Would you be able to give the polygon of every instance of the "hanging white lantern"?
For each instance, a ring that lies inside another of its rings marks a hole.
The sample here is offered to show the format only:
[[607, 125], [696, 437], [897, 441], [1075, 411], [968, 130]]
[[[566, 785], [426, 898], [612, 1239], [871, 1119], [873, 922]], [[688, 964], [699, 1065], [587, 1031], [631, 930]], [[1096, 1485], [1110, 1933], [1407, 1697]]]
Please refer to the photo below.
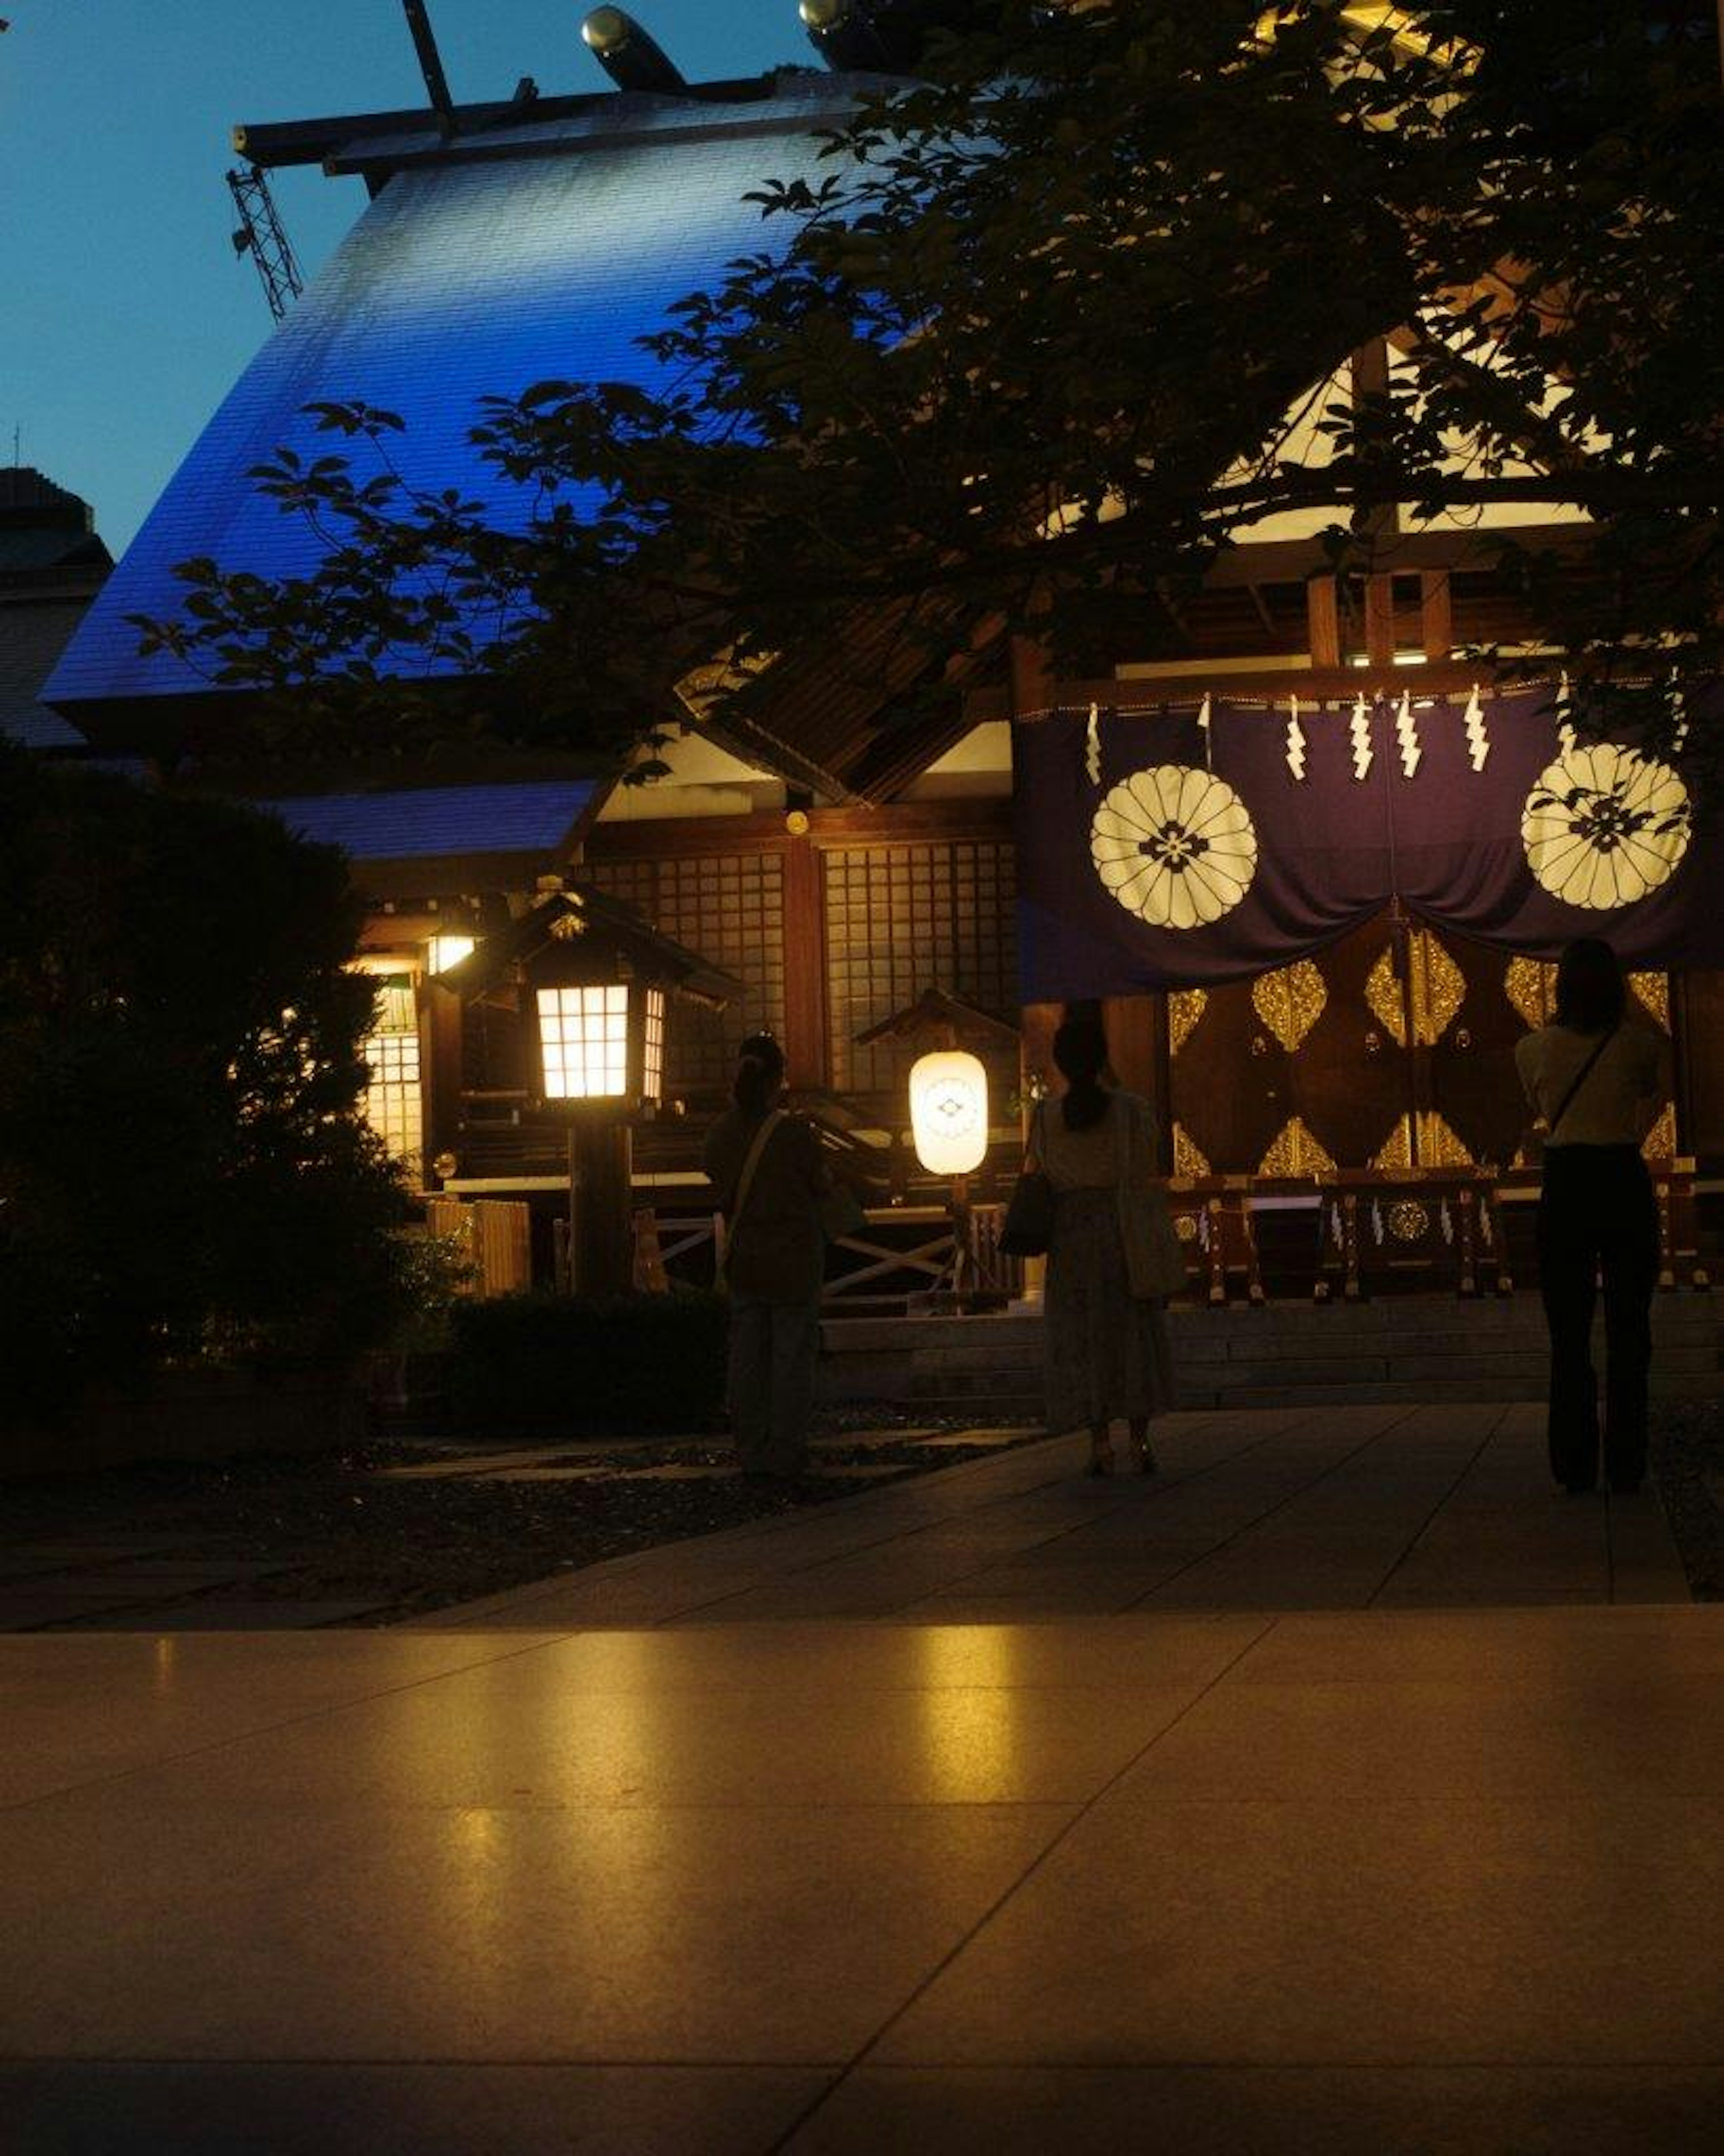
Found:
[[916, 1156], [922, 1167], [931, 1173], [947, 1176], [967, 1175], [980, 1165], [988, 1149], [988, 1080], [983, 1065], [974, 1055], [957, 1050], [942, 1050], [920, 1057], [910, 1073], [911, 1116]]

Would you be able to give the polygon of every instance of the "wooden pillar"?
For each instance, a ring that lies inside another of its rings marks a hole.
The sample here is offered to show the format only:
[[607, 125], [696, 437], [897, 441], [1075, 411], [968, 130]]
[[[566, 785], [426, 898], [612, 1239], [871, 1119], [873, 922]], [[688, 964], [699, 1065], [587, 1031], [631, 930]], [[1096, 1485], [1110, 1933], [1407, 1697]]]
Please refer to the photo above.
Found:
[[1392, 666], [1395, 651], [1395, 633], [1393, 578], [1388, 574], [1372, 573], [1365, 578], [1365, 621], [1367, 658], [1372, 668]]
[[785, 1046], [788, 1083], [793, 1089], [824, 1088], [830, 1080], [827, 1031], [827, 975], [823, 879], [819, 853], [811, 836], [805, 831], [791, 834], [783, 851], [783, 927], [785, 983]]
[[632, 1132], [629, 1125], [603, 1116], [576, 1115], [569, 1125], [571, 1290], [582, 1296], [623, 1295], [631, 1291], [634, 1274]]
[[1335, 668], [1342, 664], [1337, 581], [1332, 574], [1309, 578], [1306, 586], [1309, 654], [1314, 668]]
[[1014, 716], [1048, 710], [1053, 702], [1053, 675], [1045, 648], [1034, 639], [1016, 635], [1009, 642], [1010, 699]]
[[434, 978], [426, 980], [421, 1016], [422, 1096], [425, 1184], [442, 1181], [433, 1165], [441, 1155], [452, 1154], [459, 1160], [463, 1070], [464, 1007], [457, 992]]
[[1421, 572], [1420, 582], [1422, 644], [1427, 660], [1434, 664], [1449, 660], [1454, 643], [1450, 576], [1447, 570]]

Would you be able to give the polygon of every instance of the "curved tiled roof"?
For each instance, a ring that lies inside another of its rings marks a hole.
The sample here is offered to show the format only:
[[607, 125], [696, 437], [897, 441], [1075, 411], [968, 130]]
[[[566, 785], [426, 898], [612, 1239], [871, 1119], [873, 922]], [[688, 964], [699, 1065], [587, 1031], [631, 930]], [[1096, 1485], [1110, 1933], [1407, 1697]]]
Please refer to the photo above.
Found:
[[283, 443], [329, 450], [301, 408], [313, 399], [360, 399], [401, 413], [410, 429], [390, 450], [413, 480], [498, 501], [506, 490], [464, 439], [481, 394], [515, 391], [545, 377], [650, 381], [656, 366], [634, 341], [661, 323], [671, 302], [713, 281], [728, 261], [771, 244], [777, 231], [743, 196], [767, 178], [813, 171], [818, 161], [813, 131], [834, 119], [849, 94], [840, 78], [793, 72], [778, 78], [772, 95], [731, 104], [627, 95], [597, 100], [591, 110], [536, 123], [526, 120], [444, 146], [428, 135], [354, 142], [336, 162], [393, 171], [341, 247], [248, 368], [192, 449], [69, 645], [44, 693], [62, 711], [112, 700], [207, 693], [208, 683], [165, 653], [141, 659], [127, 613], [172, 616], [184, 593], [172, 567], [192, 555], [275, 576], [306, 572], [317, 557], [313, 535], [254, 491], [246, 471]]

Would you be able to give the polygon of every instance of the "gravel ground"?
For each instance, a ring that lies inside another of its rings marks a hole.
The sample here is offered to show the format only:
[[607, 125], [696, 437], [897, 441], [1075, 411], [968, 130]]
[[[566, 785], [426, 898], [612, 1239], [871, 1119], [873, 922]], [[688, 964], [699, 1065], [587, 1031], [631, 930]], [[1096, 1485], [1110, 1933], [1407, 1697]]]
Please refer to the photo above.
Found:
[[[213, 1586], [198, 1599], [367, 1602], [381, 1606], [365, 1621], [384, 1625], [635, 1550], [848, 1497], [890, 1480], [946, 1467], [1039, 1437], [1039, 1432], [991, 1433], [988, 1443], [924, 1445], [915, 1434], [972, 1427], [922, 1414], [912, 1424], [890, 1408], [826, 1417], [812, 1473], [793, 1485], [745, 1481], [734, 1473], [734, 1455], [722, 1437], [631, 1442], [612, 1448], [550, 1444], [511, 1448], [511, 1460], [531, 1450], [532, 1469], [572, 1468], [567, 1480], [481, 1480], [468, 1472], [399, 1474], [390, 1471], [459, 1466], [475, 1449], [453, 1442], [377, 1441], [311, 1458], [255, 1458], [216, 1465], [171, 1464], [0, 1483], [0, 1571], [21, 1568], [33, 1546], [74, 1548], [99, 1567], [104, 1545], [142, 1545], [216, 1567], [227, 1559], [244, 1568], [230, 1587]], [[660, 1479], [642, 1471], [664, 1467], [717, 1471]], [[895, 1472], [852, 1478], [830, 1471], [863, 1466]]]
[[[995, 1434], [973, 1445], [950, 1442], [969, 1422], [860, 1406], [824, 1415], [814, 1474], [792, 1486], [745, 1481], [733, 1473], [731, 1449], [721, 1437], [513, 1449], [535, 1472], [566, 1468], [567, 1479], [480, 1479], [475, 1472], [423, 1471], [491, 1465], [455, 1441], [376, 1440], [319, 1457], [145, 1467], [0, 1483], [0, 1573], [28, 1572], [33, 1550], [64, 1548], [68, 1570], [89, 1570], [141, 1545], [213, 1568], [234, 1563], [233, 1584], [213, 1585], [198, 1599], [372, 1604], [368, 1623], [387, 1624], [635, 1550], [851, 1496], [890, 1478], [836, 1475], [840, 1467], [890, 1468], [897, 1476], [926, 1472], [1037, 1438], [1036, 1430]], [[1652, 1466], [1696, 1599], [1724, 1600], [1724, 1400], [1660, 1403], [1655, 1414]]]

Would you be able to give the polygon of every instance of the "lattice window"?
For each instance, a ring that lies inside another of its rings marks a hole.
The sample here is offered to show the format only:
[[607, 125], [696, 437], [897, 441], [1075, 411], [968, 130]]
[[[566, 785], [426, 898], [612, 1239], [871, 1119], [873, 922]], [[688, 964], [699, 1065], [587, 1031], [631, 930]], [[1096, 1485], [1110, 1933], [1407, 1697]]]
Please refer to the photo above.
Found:
[[743, 997], [720, 1013], [679, 999], [666, 1017], [665, 1088], [673, 1096], [728, 1088], [737, 1043], [751, 1031], [768, 1030], [782, 1039], [785, 1019], [785, 969], [782, 863], [778, 855], [751, 854], [648, 860], [603, 860], [590, 863], [585, 871], [600, 888], [635, 906], [658, 930], [743, 982]]
[[[982, 840], [834, 850], [824, 855], [832, 1083], [840, 1091], [900, 1095], [917, 1047], [857, 1048], [854, 1035], [913, 1002], [926, 988], [936, 984], [989, 1014], [1015, 1023], [1018, 1002], [1013, 927], [1014, 858], [1009, 842]], [[1015, 1061], [1009, 1056], [987, 1058], [994, 1086], [1016, 1085]]]
[[386, 976], [377, 981], [378, 995], [372, 1029], [364, 1041], [362, 1051], [370, 1072], [363, 1105], [365, 1116], [392, 1155], [417, 1168], [423, 1147], [422, 1074], [415, 1000], [410, 976]]

